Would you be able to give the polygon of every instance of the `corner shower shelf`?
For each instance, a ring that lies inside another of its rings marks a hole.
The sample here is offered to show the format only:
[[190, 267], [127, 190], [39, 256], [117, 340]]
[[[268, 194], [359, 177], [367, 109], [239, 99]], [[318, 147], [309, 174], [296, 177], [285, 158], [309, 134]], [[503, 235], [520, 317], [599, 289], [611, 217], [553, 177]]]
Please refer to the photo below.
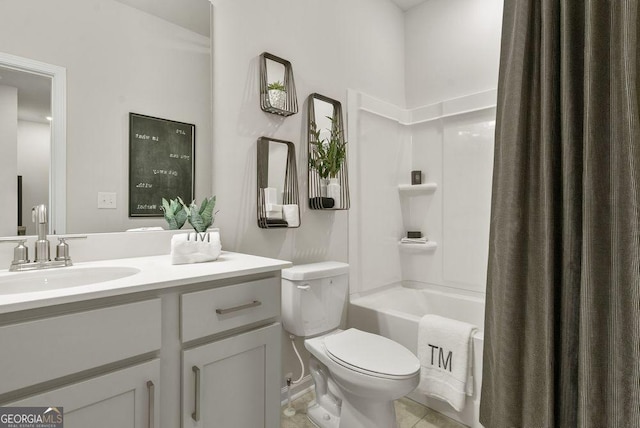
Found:
[[422, 184], [413, 185], [409, 184], [402, 184], [398, 185], [398, 190], [400, 194], [411, 195], [423, 194], [434, 193], [437, 189], [437, 183], [426, 183]]
[[432, 241], [428, 241], [425, 243], [406, 243], [398, 242], [398, 245], [401, 250], [414, 251], [419, 252], [434, 251], [437, 247], [437, 242]]

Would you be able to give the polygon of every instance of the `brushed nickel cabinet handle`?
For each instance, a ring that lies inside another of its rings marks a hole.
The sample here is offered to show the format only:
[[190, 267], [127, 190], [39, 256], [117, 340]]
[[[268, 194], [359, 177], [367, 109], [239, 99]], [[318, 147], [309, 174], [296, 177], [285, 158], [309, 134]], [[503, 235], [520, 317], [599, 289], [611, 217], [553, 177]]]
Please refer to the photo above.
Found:
[[223, 309], [219, 308], [214, 311], [219, 315], [223, 315], [237, 311], [238, 311], [249, 308], [260, 306], [262, 304], [259, 300], [255, 300], [250, 303], [229, 308], [225, 308]]
[[192, 414], [192, 419], [198, 423], [200, 419], [200, 370], [196, 365], [191, 368], [195, 375], [195, 398], [194, 411]]
[[149, 402], [148, 405], [148, 428], [154, 428], [155, 426], [154, 420], [155, 412], [155, 384], [150, 380], [147, 381], [148, 397]]

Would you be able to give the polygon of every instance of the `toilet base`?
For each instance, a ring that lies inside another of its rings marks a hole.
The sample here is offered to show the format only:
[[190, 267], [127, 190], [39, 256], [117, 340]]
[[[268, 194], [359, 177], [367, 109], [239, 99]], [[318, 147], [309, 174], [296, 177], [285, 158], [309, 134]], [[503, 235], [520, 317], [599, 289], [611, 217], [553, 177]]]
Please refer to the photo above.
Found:
[[395, 411], [394, 402], [371, 402], [366, 399], [351, 396], [348, 400], [343, 400], [340, 415], [338, 416], [333, 415], [315, 401], [310, 404], [307, 409], [307, 415], [309, 420], [318, 428], [398, 428]]
[[394, 402], [390, 401], [383, 402], [377, 401], [372, 401], [368, 399], [351, 395], [343, 400], [340, 416], [339, 428], [398, 428], [396, 417]]
[[336, 416], [331, 414], [325, 409], [316, 402], [312, 402], [307, 409], [307, 414], [308, 418], [316, 427], [321, 428], [339, 428], [340, 418]]

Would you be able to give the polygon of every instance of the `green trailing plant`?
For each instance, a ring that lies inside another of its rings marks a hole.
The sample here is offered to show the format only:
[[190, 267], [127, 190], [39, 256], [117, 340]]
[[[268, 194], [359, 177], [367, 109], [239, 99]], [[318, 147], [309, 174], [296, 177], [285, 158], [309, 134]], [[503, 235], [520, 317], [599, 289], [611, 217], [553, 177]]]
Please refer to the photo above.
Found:
[[316, 122], [311, 122], [311, 130], [310, 128], [312, 150], [309, 160], [309, 166], [318, 173], [319, 176], [324, 179], [331, 178], [335, 178], [340, 171], [346, 158], [346, 147], [347, 141], [344, 141], [342, 132], [335, 123], [336, 119], [327, 116], [332, 125], [328, 139], [321, 139], [320, 135], [321, 131], [317, 127]]
[[162, 209], [164, 213], [164, 217], [168, 224], [170, 230], [177, 230], [182, 228], [185, 223], [187, 219], [188, 215], [180, 198], [167, 200], [164, 197], [162, 200]]
[[268, 86], [268, 90], [276, 90], [285, 92], [286, 90], [285, 86], [284, 86], [283, 82], [279, 81], [274, 81], [276, 82], [269, 83]]
[[212, 196], [211, 198], [205, 198], [199, 208], [195, 200], [188, 206], [179, 198], [180, 201], [187, 213], [187, 219], [196, 232], [201, 233], [205, 232], [210, 227], [214, 220], [217, 212], [213, 212], [216, 202], [216, 196]]

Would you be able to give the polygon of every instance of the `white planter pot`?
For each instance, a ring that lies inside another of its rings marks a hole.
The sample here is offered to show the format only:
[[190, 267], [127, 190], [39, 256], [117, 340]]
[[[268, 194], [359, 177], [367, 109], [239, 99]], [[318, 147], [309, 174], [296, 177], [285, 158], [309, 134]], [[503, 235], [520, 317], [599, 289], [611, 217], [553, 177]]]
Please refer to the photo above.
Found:
[[327, 191], [327, 197], [333, 198], [335, 203], [334, 208], [340, 208], [341, 200], [341, 187], [339, 183], [337, 178], [330, 178], [328, 183], [326, 193]]
[[272, 89], [268, 91], [269, 95], [269, 101], [271, 106], [281, 110], [285, 110], [286, 96], [286, 92], [281, 90]]
[[325, 179], [321, 178], [320, 181], [320, 196], [323, 197], [327, 197], [327, 187], [329, 183], [329, 179]]

